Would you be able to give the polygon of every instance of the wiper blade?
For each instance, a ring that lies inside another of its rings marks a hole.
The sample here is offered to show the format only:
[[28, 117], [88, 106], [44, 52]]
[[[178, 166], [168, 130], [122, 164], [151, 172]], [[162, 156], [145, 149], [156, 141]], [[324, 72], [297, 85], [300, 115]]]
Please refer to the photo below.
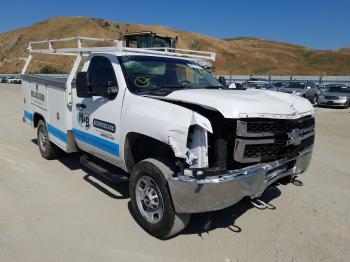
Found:
[[138, 91], [138, 94], [142, 95], [143, 94], [150, 94], [148, 93], [155, 94], [167, 94], [177, 90], [184, 89], [186, 88], [182, 87], [180, 88], [178, 87], [159, 87], [157, 88], [150, 88], [146, 90]]
[[166, 92], [173, 91], [181, 89], [186, 89], [186, 87], [180, 86], [161, 86], [163, 87], [158, 87], [143, 89], [142, 91], [142, 89], [137, 92], [140, 94], [147, 93], [151, 92], [151, 93], [153, 92], [162, 91]]
[[221, 86], [206, 86], [201, 88], [208, 89], [227, 89], [225, 87]]

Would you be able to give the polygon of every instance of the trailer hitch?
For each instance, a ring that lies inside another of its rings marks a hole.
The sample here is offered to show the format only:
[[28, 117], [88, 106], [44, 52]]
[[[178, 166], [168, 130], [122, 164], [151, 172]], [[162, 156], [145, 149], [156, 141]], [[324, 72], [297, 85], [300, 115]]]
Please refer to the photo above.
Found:
[[295, 177], [291, 177], [290, 180], [291, 183], [296, 186], [303, 186], [303, 182], [297, 179], [296, 175]]
[[262, 210], [267, 208], [268, 206], [265, 202], [260, 199], [256, 198], [252, 198], [254, 199], [250, 199], [252, 200], [250, 201], [252, 205], [258, 209]]

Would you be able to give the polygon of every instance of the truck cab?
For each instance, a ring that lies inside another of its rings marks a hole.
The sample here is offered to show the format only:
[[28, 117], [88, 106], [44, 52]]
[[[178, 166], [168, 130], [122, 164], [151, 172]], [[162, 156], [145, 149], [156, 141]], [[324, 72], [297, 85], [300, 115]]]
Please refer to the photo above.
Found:
[[[68, 153], [78, 151], [83, 153], [81, 163], [99, 174], [115, 181], [129, 181], [130, 198], [136, 221], [149, 233], [158, 238], [165, 239], [178, 233], [186, 227], [191, 214], [222, 209], [235, 204], [244, 197], [250, 197], [255, 205], [260, 208], [266, 207], [263, 201], [257, 199], [270, 185], [283, 178], [293, 180], [306, 170], [311, 160], [314, 138], [313, 106], [305, 99], [287, 94], [260, 90], [231, 90], [225, 87], [201, 66], [198, 60], [213, 61], [215, 54], [202, 52], [189, 53], [183, 50], [168, 52], [138, 48], [124, 47], [118, 41], [115, 47], [80, 48], [80, 44], [69, 52], [76, 53], [77, 58], [66, 81], [24, 74], [30, 61], [29, 57], [22, 72], [25, 114], [23, 119], [37, 129], [39, 150], [45, 159], [54, 159], [57, 146]], [[46, 54], [66, 54], [68, 49], [49, 49]], [[77, 73], [82, 55], [87, 57], [81, 71]], [[121, 168], [126, 174], [114, 173], [109, 166]], [[31, 49], [31, 54], [42, 54], [43, 50]]]

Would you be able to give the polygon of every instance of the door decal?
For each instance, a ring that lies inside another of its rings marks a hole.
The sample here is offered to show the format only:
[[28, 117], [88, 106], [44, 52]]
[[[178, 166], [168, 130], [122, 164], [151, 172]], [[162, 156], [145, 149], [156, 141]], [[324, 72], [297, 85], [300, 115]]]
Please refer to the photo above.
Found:
[[101, 120], [97, 119], [93, 119], [93, 127], [112, 133], [114, 133], [116, 132], [116, 128], [115, 124], [111, 123]]
[[73, 129], [73, 131], [75, 138], [76, 139], [93, 146], [111, 154], [117, 157], [119, 157], [119, 144], [113, 143], [111, 142], [96, 136], [90, 134], [86, 132], [81, 131], [77, 129]]
[[77, 117], [77, 122], [79, 126], [87, 130], [88, 128], [89, 130], [90, 124], [90, 119], [88, 115], [82, 112], [78, 112]]

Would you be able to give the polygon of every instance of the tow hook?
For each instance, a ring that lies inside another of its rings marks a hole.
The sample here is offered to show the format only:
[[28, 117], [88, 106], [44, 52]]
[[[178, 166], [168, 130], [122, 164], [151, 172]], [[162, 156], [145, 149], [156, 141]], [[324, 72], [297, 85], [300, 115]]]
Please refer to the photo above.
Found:
[[252, 199], [251, 200], [251, 204], [258, 209], [262, 210], [267, 208], [268, 207], [266, 203], [260, 199], [256, 198]]
[[297, 177], [291, 177], [290, 181], [293, 185], [298, 186], [303, 186], [303, 182], [297, 179]]

